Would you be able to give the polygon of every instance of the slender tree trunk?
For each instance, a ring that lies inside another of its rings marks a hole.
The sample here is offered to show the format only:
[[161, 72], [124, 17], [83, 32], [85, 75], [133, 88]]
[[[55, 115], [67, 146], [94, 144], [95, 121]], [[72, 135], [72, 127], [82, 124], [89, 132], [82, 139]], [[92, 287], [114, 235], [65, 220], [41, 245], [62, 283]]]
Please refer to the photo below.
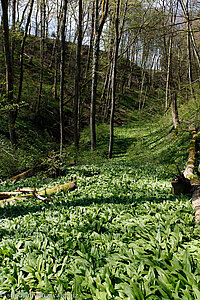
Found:
[[147, 42], [144, 38], [143, 45], [142, 61], [141, 76], [142, 80], [140, 89], [139, 102], [139, 112], [142, 108], [143, 98], [143, 92], [145, 79], [146, 75], [145, 71], [148, 57], [149, 53], [149, 45], [148, 40]]
[[51, 58], [51, 61], [49, 67], [51, 69], [54, 62], [54, 73], [52, 93], [54, 97], [55, 101], [58, 97], [57, 91], [58, 75], [58, 69], [59, 67], [58, 56], [60, 44], [59, 39], [60, 38], [61, 22], [62, 8], [59, 9], [59, 5], [58, 0], [57, 1], [57, 29], [56, 38], [54, 42], [53, 47]]
[[14, 150], [16, 146], [16, 137], [15, 124], [16, 118], [15, 107], [13, 107], [13, 74], [12, 61], [11, 54], [10, 39], [9, 35], [8, 14], [8, 0], [1, 0], [2, 10], [3, 27], [4, 39], [4, 47], [5, 57], [6, 77], [6, 92], [8, 101], [9, 109], [8, 116], [9, 128], [10, 140], [12, 146]]
[[106, 105], [105, 96], [108, 85], [109, 79], [110, 69], [110, 65], [107, 71], [105, 79], [103, 88], [102, 93], [100, 99], [100, 115], [103, 116], [104, 114], [105, 109]]
[[18, 19], [18, 22], [19, 23], [18, 27], [21, 28], [24, 22], [25, 17], [27, 9], [29, 5], [29, 0], [26, 4], [26, 5], [22, 13], [22, 16], [20, 21], [20, 23]]
[[145, 76], [145, 72], [143, 68], [142, 70], [142, 79], [140, 91], [139, 98], [139, 111], [141, 111], [142, 105], [142, 99], [144, 84]]
[[178, 81], [177, 79], [178, 87], [179, 92], [181, 88], [182, 77], [181, 70], [182, 63], [181, 56], [181, 52], [179, 47], [178, 50], [177, 54], [178, 58]]
[[39, 36], [38, 35], [38, 17], [39, 7], [38, 0], [37, 1], [37, 5], [35, 17], [35, 37]]
[[[169, 91], [171, 98], [171, 102], [172, 118], [174, 126], [174, 128], [178, 128], [177, 127], [180, 123], [178, 114], [177, 101], [178, 88], [176, 82], [174, 75], [172, 62], [173, 56], [173, 28], [172, 26], [172, 31], [169, 38], [169, 43], [168, 60], [167, 79], [168, 87], [168, 91], [167, 88], [167, 83], [166, 86], [166, 94], [167, 94], [169, 89]], [[172, 0], [170, 0], [170, 5], [171, 21], [171, 25], [175, 24], [176, 19], [177, 9], [178, 7], [176, 2], [176, 7], [173, 6], [174, 4]]]
[[[109, 64], [105, 80], [103, 92], [101, 96], [100, 102], [100, 106], [103, 99], [105, 98], [104, 102], [102, 106], [102, 110], [103, 122], [104, 122], [108, 119], [110, 106], [111, 90], [112, 71], [113, 70], [112, 65], [113, 67], [114, 46], [114, 35], [113, 33], [110, 39], [110, 43], [109, 47], [110, 47], [108, 58]], [[111, 19], [109, 23], [109, 31], [114, 32], [115, 24], [115, 20]], [[107, 94], [106, 92], [107, 89]], [[106, 93], [106, 98], [105, 96]]]
[[58, 76], [58, 55], [57, 51], [59, 50], [56, 50], [55, 57], [55, 68], [54, 72], [53, 85], [53, 96], [55, 100], [58, 98], [57, 90]]
[[105, 104], [104, 110], [103, 119], [104, 122], [108, 120], [110, 107], [111, 100], [112, 80], [112, 74], [113, 66], [113, 62], [111, 62], [108, 76], [108, 83], [107, 92]]
[[191, 42], [195, 56], [196, 57], [199, 69], [198, 72], [199, 74], [200, 66], [200, 57], [197, 48], [196, 43], [193, 32], [192, 27], [192, 25], [190, 21], [189, 10], [188, 5], [189, 7], [189, 1], [187, 0], [185, 4], [183, 1], [184, 0], [179, 0], [182, 9], [186, 20], [187, 20], [187, 48], [188, 66], [188, 76], [190, 87], [191, 96], [194, 100], [195, 99], [194, 90], [192, 85], [193, 79], [192, 65], [191, 50]]
[[145, 105], [147, 92], [147, 86], [146, 86], [144, 95], [142, 105], [141, 110], [143, 110]]
[[172, 52], [172, 37], [170, 34], [169, 41], [169, 45], [167, 59], [167, 74], [166, 83], [165, 100], [165, 107], [168, 108], [169, 102], [170, 85], [170, 80], [171, 68]]
[[190, 22], [189, 25], [190, 31], [190, 35], [192, 43], [192, 44], [194, 51], [194, 53], [196, 57], [199, 69], [200, 69], [200, 57], [197, 47], [193, 32], [191, 26]]
[[95, 15], [94, 34], [94, 38], [93, 55], [92, 74], [92, 87], [91, 96], [90, 115], [90, 125], [91, 145], [91, 151], [95, 150], [96, 146], [96, 133], [95, 125], [96, 105], [96, 100], [97, 80], [98, 65], [99, 55], [99, 44], [100, 40], [99, 29], [98, 19], [99, 17], [98, 4], [98, 0], [95, 0]]
[[95, 124], [96, 106], [96, 100], [97, 82], [97, 72], [98, 68], [99, 52], [99, 41], [100, 37], [99, 35], [95, 35], [93, 51], [93, 57], [92, 76], [92, 86], [91, 99], [90, 118], [90, 125], [91, 143], [91, 149], [92, 151], [95, 150], [96, 146], [96, 135]]
[[63, 151], [63, 147], [64, 133], [63, 135], [64, 129], [63, 110], [64, 91], [64, 84], [65, 66], [65, 38], [66, 20], [67, 5], [68, 1], [66, 0], [64, 0], [62, 17], [61, 36], [61, 53], [60, 72], [60, 96], [59, 103], [60, 121], [60, 154], [61, 156]]
[[72, 20], [71, 16], [67, 19], [67, 23], [69, 23], [69, 27], [68, 38], [69, 44], [71, 42], [72, 32]]
[[171, 95], [172, 99], [171, 100], [172, 118], [175, 130], [177, 128], [180, 123], [178, 114], [177, 101], [177, 91], [175, 90]]
[[98, 5], [99, 1], [95, 0], [95, 15], [94, 36], [94, 40], [93, 55], [92, 76], [92, 86], [91, 97], [90, 118], [90, 125], [91, 145], [91, 149], [92, 151], [96, 149], [96, 134], [95, 123], [96, 107], [97, 87], [97, 77], [98, 71], [99, 55], [99, 51], [100, 39], [104, 24], [107, 16], [108, 8], [108, 0], [105, 3], [103, 0], [102, 7], [102, 16], [101, 21], [99, 26], [99, 10]]
[[31, 0], [30, 4], [30, 8], [28, 16], [27, 21], [25, 28], [24, 34], [21, 46], [20, 57], [20, 78], [18, 94], [17, 103], [20, 103], [21, 99], [22, 88], [23, 82], [23, 76], [24, 56], [24, 51], [26, 39], [27, 37], [28, 29], [30, 22], [33, 8], [34, 0]]
[[132, 79], [133, 75], [132, 77], [133, 73], [135, 60], [134, 58], [135, 52], [135, 46], [132, 46], [132, 49], [130, 51], [130, 66], [129, 64], [130, 70], [128, 82], [128, 85], [131, 90], [132, 84]]
[[195, 99], [193, 87], [192, 82], [193, 84], [193, 78], [192, 65], [191, 48], [191, 44], [190, 27], [189, 13], [188, 4], [188, 0], [186, 2], [186, 7], [187, 23], [187, 50], [188, 66], [188, 74], [190, 89], [192, 99]]
[[149, 78], [150, 92], [153, 90], [154, 84], [155, 67], [155, 64], [157, 53], [158, 52], [154, 53], [154, 54], [152, 58], [151, 68], [149, 72]]
[[88, 55], [86, 69], [85, 74], [85, 78], [86, 80], [89, 72], [91, 60], [92, 52], [93, 45], [94, 33], [94, 15], [95, 1], [93, 1], [92, 16], [92, 22], [91, 20], [92, 26], [91, 31], [90, 42], [88, 51]]
[[187, 28], [187, 50], [188, 66], [188, 75], [190, 88], [191, 96], [194, 100], [194, 93], [192, 84], [193, 82], [192, 64], [191, 54], [191, 50], [190, 35], [189, 27], [189, 23], [188, 21]]
[[[16, 12], [16, 0], [13, 0], [12, 3], [12, 32], [11, 47], [11, 54], [12, 66], [14, 66], [14, 54], [15, 38], [15, 28]], [[13, 72], [14, 73], [14, 70], [13, 68]], [[15, 75], [13, 74], [13, 76]]]
[[49, 19], [50, 9], [48, 5], [49, 5], [48, 0], [46, 3], [47, 14], [46, 12], [45, 17], [45, 37], [48, 38], [49, 34]]
[[141, 111], [142, 107], [142, 102], [143, 102], [142, 98], [143, 94], [144, 85], [146, 73], [145, 74], [146, 65], [148, 54], [149, 53], [143, 53], [143, 57], [142, 61], [143, 59], [142, 66], [142, 73], [141, 71], [142, 75], [141, 73], [142, 80], [140, 89], [139, 102], [139, 111]]
[[78, 33], [78, 41], [76, 55], [76, 66], [75, 85], [75, 89], [74, 108], [74, 141], [76, 150], [78, 150], [79, 146], [79, 128], [80, 108], [80, 88], [81, 68], [81, 57], [82, 37], [82, 13], [83, 15], [82, 6], [82, 0], [79, 0], [79, 14]]
[[[61, 16], [62, 10], [58, 11], [57, 12], [57, 28], [56, 37], [54, 41], [53, 48], [51, 56], [51, 61], [49, 65], [50, 70], [51, 69], [53, 64], [54, 60], [56, 61], [56, 57], [58, 52], [58, 47], [60, 35], [61, 20]], [[57, 4], [57, 11], [58, 9], [58, 2]]]
[[113, 149], [114, 131], [114, 118], [115, 106], [116, 82], [117, 64], [118, 55], [119, 45], [119, 14], [120, 0], [118, 0], [117, 3], [116, 10], [115, 29], [115, 42], [114, 57], [113, 62], [112, 81], [112, 98], [111, 105], [110, 124], [110, 133], [109, 146], [109, 150], [108, 157], [111, 158], [112, 158]]
[[40, 113], [40, 106], [42, 95], [43, 81], [44, 63], [44, 47], [45, 29], [45, 10], [44, 5], [45, 7], [44, 0], [42, 0], [41, 4], [40, 5], [40, 19], [41, 27], [40, 25], [41, 30], [40, 45], [40, 77], [39, 92], [38, 99], [36, 104], [36, 108], [35, 117], [37, 119]]

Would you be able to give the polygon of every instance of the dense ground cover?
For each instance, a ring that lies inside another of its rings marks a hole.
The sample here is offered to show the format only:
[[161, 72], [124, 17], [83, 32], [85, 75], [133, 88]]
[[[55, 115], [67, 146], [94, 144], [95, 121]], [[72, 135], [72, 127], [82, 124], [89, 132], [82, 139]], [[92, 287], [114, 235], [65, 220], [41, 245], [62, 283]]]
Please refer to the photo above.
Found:
[[[34, 199], [19, 201], [10, 206], [0, 208], [0, 289], [1, 299], [32, 299], [35, 294], [42, 299], [159, 299], [200, 299], [200, 267], [199, 234], [194, 224], [193, 211], [189, 197], [183, 196], [175, 197], [170, 194], [171, 164], [177, 161], [182, 166], [187, 155], [185, 149], [189, 142], [189, 136], [184, 132], [172, 132], [169, 127], [164, 124], [160, 127], [149, 124], [133, 127], [121, 127], [116, 129], [115, 157], [110, 161], [104, 160], [100, 162], [97, 156], [95, 163], [85, 164], [83, 153], [80, 159], [82, 164], [65, 169], [66, 176], [60, 178], [55, 181], [47, 178], [37, 177], [23, 180], [15, 184], [8, 182], [2, 183], [0, 187], [3, 191], [25, 186], [40, 187], [54, 186], [71, 180], [76, 175], [83, 178], [77, 181], [77, 189], [71, 192], [61, 192], [53, 196], [53, 203], [44, 204]], [[99, 131], [99, 146], [103, 147], [100, 155], [101, 161], [105, 153], [106, 129], [102, 128], [102, 139]]]

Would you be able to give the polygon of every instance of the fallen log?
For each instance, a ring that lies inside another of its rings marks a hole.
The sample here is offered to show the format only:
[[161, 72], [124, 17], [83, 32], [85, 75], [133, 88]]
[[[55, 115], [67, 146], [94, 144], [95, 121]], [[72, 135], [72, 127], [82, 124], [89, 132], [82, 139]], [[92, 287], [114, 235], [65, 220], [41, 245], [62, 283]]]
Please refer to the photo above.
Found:
[[[5, 181], [15, 181], [15, 182], [24, 178], [32, 177], [33, 176], [42, 171], [47, 171], [49, 167], [49, 164], [47, 163], [40, 163], [42, 164], [38, 164], [31, 168], [25, 171], [10, 178]], [[77, 162], [75, 161], [73, 161], [69, 163], [68, 166], [73, 166], [77, 164]], [[59, 168], [55, 168], [55, 172], [59, 173]], [[58, 177], [56, 176], [49, 176], [52, 177]]]
[[44, 197], [40, 195], [35, 191], [34, 190], [33, 194], [36, 198], [43, 202], [48, 202], [52, 201], [52, 199], [45, 197]]
[[195, 219], [196, 223], [199, 223], [200, 221], [200, 182], [199, 184], [195, 189], [192, 196], [192, 205], [195, 212]]
[[198, 135], [196, 129], [192, 128], [192, 138], [190, 142], [189, 151], [188, 162], [187, 160], [186, 167], [184, 173], [185, 178], [188, 178], [190, 181], [192, 188], [192, 205], [195, 212], [195, 219], [196, 223], [199, 223], [200, 221], [200, 182], [198, 179], [194, 178], [194, 174], [196, 159], [196, 155], [197, 141]]
[[49, 195], [54, 194], [60, 191], [73, 190], [76, 188], [76, 181], [74, 181], [72, 182], [66, 183], [62, 185], [60, 185], [56, 187], [48, 189], [47, 189], [37, 192], [41, 195]]
[[[172, 193], [175, 194], [192, 194], [192, 205], [195, 212], [195, 219], [196, 223], [200, 223], [200, 180], [194, 177], [194, 173], [196, 161], [196, 155], [197, 143], [198, 135], [196, 130], [193, 126], [188, 128], [190, 129], [192, 134], [192, 138], [190, 142], [188, 159], [184, 173], [181, 173], [178, 167], [179, 176], [177, 176], [173, 179], [171, 183], [172, 185]], [[200, 171], [200, 166], [198, 166], [198, 171]]]
[[11, 197], [12, 196], [20, 195], [19, 194], [19, 192], [14, 192], [16, 191], [12, 192], [0, 192], [0, 199], [6, 199]]
[[33, 176], [38, 172], [43, 170], [44, 168], [44, 166], [42, 165], [37, 165], [25, 171], [10, 178], [5, 181], [16, 181], [20, 180], [24, 178], [27, 178]]
[[32, 188], [27, 188], [29, 187], [25, 188], [19, 188], [14, 192], [32, 192], [35, 190]]
[[[33, 189], [29, 188], [20, 189], [14, 192], [13, 192], [4, 193], [6, 194], [10, 193], [10, 198], [5, 198], [2, 200], [0, 200], [0, 205], [7, 202], [14, 202], [23, 198], [37, 197], [39, 200], [44, 201], [48, 201], [50, 200], [47, 196], [50, 196], [60, 191], [74, 190], [76, 187], [76, 181], [74, 181], [72, 182], [66, 183], [62, 185], [57, 186], [52, 188], [48, 188], [43, 190], [38, 191]], [[28, 194], [21, 194], [24, 192], [32, 192]], [[13, 193], [14, 197], [11, 197], [12, 195], [12, 193]], [[45, 197], [46, 198], [42, 197], [42, 196], [46, 196]]]
[[192, 138], [190, 142], [189, 151], [188, 161], [187, 161], [185, 170], [183, 174], [184, 174], [185, 178], [191, 179], [194, 175], [195, 162], [196, 158], [196, 143], [198, 136], [196, 130], [192, 130]]

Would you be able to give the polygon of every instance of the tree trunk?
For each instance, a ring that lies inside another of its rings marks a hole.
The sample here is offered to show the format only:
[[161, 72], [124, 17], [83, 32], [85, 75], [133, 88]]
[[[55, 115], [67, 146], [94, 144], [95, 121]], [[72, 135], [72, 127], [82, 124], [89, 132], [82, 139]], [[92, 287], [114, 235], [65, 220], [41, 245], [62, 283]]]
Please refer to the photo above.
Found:
[[169, 40], [169, 45], [167, 59], [167, 74], [166, 83], [165, 100], [165, 107], [168, 108], [169, 102], [170, 86], [170, 80], [171, 68], [172, 52], [172, 38], [170, 35]]
[[95, 124], [96, 106], [96, 100], [97, 82], [97, 73], [98, 69], [99, 51], [99, 41], [100, 37], [99, 35], [95, 35], [93, 51], [93, 57], [92, 76], [92, 86], [91, 99], [90, 118], [90, 125], [91, 143], [91, 149], [92, 151], [95, 150], [96, 146], [96, 135]]
[[102, 15], [100, 25], [99, 24], [99, 9], [98, 5], [99, 1], [95, 0], [95, 15], [94, 36], [94, 40], [93, 55], [92, 76], [92, 86], [91, 97], [90, 118], [90, 125], [91, 145], [91, 149], [92, 151], [96, 149], [96, 134], [95, 123], [96, 107], [97, 87], [97, 77], [98, 71], [99, 55], [99, 51], [100, 39], [104, 24], [107, 16], [108, 8], [108, 0], [107, 1], [102, 3]]
[[95, 1], [93, 1], [92, 16], [92, 26], [91, 31], [90, 42], [88, 51], [88, 55], [86, 69], [85, 74], [85, 78], [86, 80], [89, 72], [91, 60], [92, 52], [93, 43], [94, 35], [94, 15]]
[[68, 1], [66, 0], [64, 0], [63, 11], [62, 17], [61, 36], [61, 53], [60, 72], [60, 99], [59, 104], [60, 122], [60, 155], [62, 155], [63, 149], [63, 138], [64, 140], [63, 133], [64, 129], [63, 110], [64, 88], [64, 83], [65, 65], [65, 38], [66, 20], [67, 5]]
[[[108, 60], [109, 64], [107, 71], [105, 80], [104, 87], [100, 100], [100, 106], [103, 100], [102, 108], [102, 112], [103, 122], [107, 121], [108, 119], [110, 106], [111, 90], [111, 85], [113, 65], [114, 47], [114, 34], [115, 20], [111, 19], [109, 23], [109, 31], [113, 32], [110, 39]], [[104, 96], [105, 98], [105, 100], [103, 102]], [[106, 97], [105, 96], [105, 94], [107, 94]]]
[[135, 52], [135, 48], [133, 45], [132, 48], [130, 50], [130, 60], [129, 69], [130, 67], [128, 82], [128, 86], [130, 90], [132, 87], [132, 76], [133, 78], [132, 74], [133, 76], [134, 64], [135, 60], [134, 59]]
[[[173, 53], [172, 54], [173, 48], [173, 26], [172, 25], [171, 29], [172, 30], [169, 37], [169, 44], [168, 59], [167, 72], [166, 91], [166, 104], [168, 108], [168, 98], [169, 94], [171, 98], [171, 103], [172, 117], [174, 128], [177, 128], [180, 123], [178, 114], [177, 101], [177, 96], [178, 90], [175, 77], [172, 63]], [[170, 24], [174, 25], [176, 20], [177, 8], [178, 8], [177, 4], [177, 2], [175, 8], [174, 5], [174, 1], [170, 0]]]
[[172, 92], [171, 97], [172, 97], [171, 101], [172, 117], [173, 122], [174, 126], [174, 128], [177, 128], [180, 123], [178, 114], [177, 101], [177, 92], [176, 90]]
[[37, 5], [35, 17], [35, 37], [39, 36], [38, 35], [38, 17], [39, 7], [38, 2], [37, 0]]
[[194, 94], [193, 85], [192, 87], [193, 79], [192, 65], [191, 50], [191, 43], [190, 30], [189, 15], [188, 4], [188, 0], [186, 2], [186, 6], [187, 22], [187, 51], [188, 67], [188, 74], [190, 89], [192, 99], [196, 98], [195, 97]]
[[140, 112], [142, 108], [142, 104], [143, 98], [142, 100], [143, 92], [145, 77], [145, 71], [146, 61], [145, 61], [142, 67], [142, 73], [141, 75], [142, 79], [140, 91], [139, 98], [139, 110]]
[[19, 14], [22, 15], [21, 18], [20, 23], [18, 18], [18, 22], [16, 23], [20, 24], [17, 26], [21, 29], [22, 26], [25, 19], [26, 12], [29, 5], [29, 0], [26, 4], [26, 5], [22, 13], [23, 14]]
[[40, 5], [40, 23], [41, 27], [40, 45], [40, 75], [39, 92], [38, 99], [36, 104], [36, 108], [35, 117], [37, 119], [40, 113], [40, 106], [42, 95], [43, 81], [44, 63], [44, 47], [45, 29], [45, 7], [44, 0], [43, 0]]
[[120, 0], [118, 0], [117, 3], [116, 10], [115, 29], [115, 39], [114, 48], [115, 46], [114, 53], [113, 65], [112, 78], [112, 98], [111, 105], [110, 124], [110, 133], [109, 146], [109, 150], [108, 157], [111, 158], [112, 158], [113, 149], [114, 131], [114, 118], [115, 106], [116, 82], [117, 64], [118, 55], [119, 43], [119, 14]]
[[8, 101], [9, 109], [8, 117], [9, 123], [9, 131], [11, 144], [13, 148], [14, 149], [16, 145], [16, 134], [15, 130], [16, 112], [15, 107], [13, 107], [13, 72], [11, 55], [11, 51], [9, 34], [8, 15], [8, 0], [1, 0], [2, 8], [3, 27], [4, 39], [4, 47], [5, 57], [6, 77], [6, 92]]
[[55, 100], [58, 98], [57, 90], [58, 76], [58, 55], [57, 51], [59, 50], [56, 50], [55, 57], [55, 68], [54, 72], [53, 85], [53, 96]]
[[104, 114], [106, 107], [106, 103], [105, 96], [109, 81], [109, 77], [111, 65], [110, 65], [106, 73], [104, 84], [102, 92], [100, 99], [100, 114], [103, 118]]
[[[56, 60], [55, 56], [56, 58], [58, 51], [58, 47], [60, 35], [61, 18], [62, 10], [58, 11], [58, 7], [57, 8], [57, 26], [56, 37], [54, 41], [53, 48], [51, 56], [51, 61], [49, 65], [50, 70], [51, 69], [53, 64], [54, 60], [56, 61]], [[57, 5], [58, 6], [58, 2]]]
[[53, 48], [51, 56], [51, 61], [49, 67], [51, 69], [54, 62], [54, 73], [53, 82], [52, 93], [55, 100], [58, 98], [57, 90], [58, 76], [58, 71], [59, 67], [58, 56], [60, 44], [59, 39], [60, 38], [61, 22], [62, 9], [59, 10], [59, 7], [58, 0], [57, 1], [57, 27], [56, 38], [53, 45]]
[[81, 68], [81, 57], [82, 37], [82, 13], [83, 15], [82, 6], [82, 0], [79, 0], [79, 14], [78, 33], [78, 41], [76, 55], [76, 66], [75, 85], [75, 89], [74, 108], [74, 141], [76, 150], [78, 150], [79, 146], [79, 128], [80, 108], [80, 88]]
[[30, 22], [33, 8], [34, 0], [31, 0], [30, 4], [30, 8], [28, 16], [27, 21], [25, 28], [24, 34], [21, 46], [20, 57], [20, 80], [19, 85], [18, 96], [17, 103], [19, 104], [21, 100], [22, 87], [23, 83], [23, 73], [24, 51], [26, 39], [27, 37], [28, 29]]
[[[16, 0], [13, 0], [12, 3], [12, 32], [11, 47], [11, 56], [12, 66], [14, 66], [14, 54], [15, 42], [15, 38], [14, 36], [15, 32], [15, 28], [16, 12]], [[14, 74], [14, 69], [13, 72]]]
[[189, 26], [189, 22], [187, 25], [187, 51], [188, 67], [188, 75], [190, 88], [191, 96], [194, 100], [194, 93], [192, 84], [193, 80], [192, 66], [191, 55], [191, 48], [190, 37]]
[[104, 122], [108, 120], [110, 107], [111, 99], [111, 92], [112, 78], [113, 62], [111, 62], [109, 71], [108, 76], [108, 83], [107, 92], [105, 104], [104, 109], [103, 116], [103, 120]]

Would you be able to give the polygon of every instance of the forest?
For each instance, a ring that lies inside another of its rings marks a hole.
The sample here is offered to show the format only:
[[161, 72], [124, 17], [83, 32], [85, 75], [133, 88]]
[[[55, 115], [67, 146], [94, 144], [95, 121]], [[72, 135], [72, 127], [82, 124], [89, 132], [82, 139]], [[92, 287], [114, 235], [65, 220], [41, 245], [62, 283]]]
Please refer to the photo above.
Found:
[[98, 300], [189, 299], [200, 299], [200, 149], [199, 145], [200, 113], [200, 2], [195, 0], [1, 0], [0, 11], [0, 173], [0, 299], [50, 299], [77, 300], [94, 299]]

